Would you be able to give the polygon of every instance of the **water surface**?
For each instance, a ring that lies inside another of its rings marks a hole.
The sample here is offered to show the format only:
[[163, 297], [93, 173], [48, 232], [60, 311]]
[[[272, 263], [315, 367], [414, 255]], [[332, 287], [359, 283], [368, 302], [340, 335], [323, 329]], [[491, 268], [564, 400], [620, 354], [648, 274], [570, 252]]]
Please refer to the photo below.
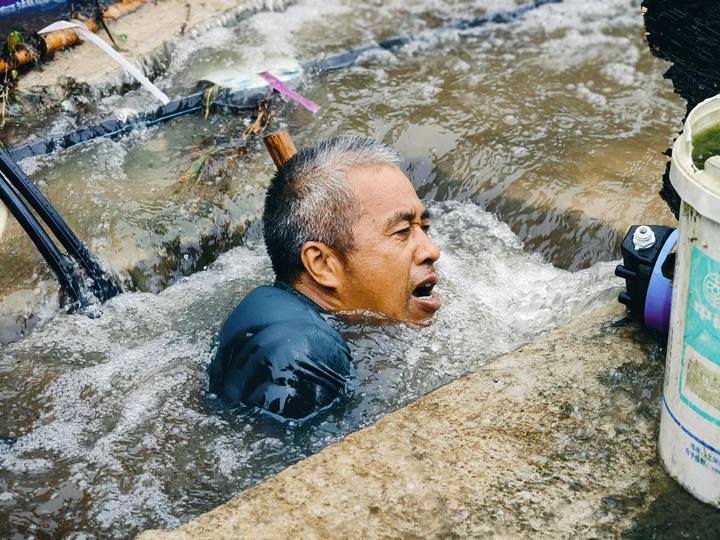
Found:
[[[655, 191], [666, 160], [662, 155], [685, 109], [661, 74], [667, 67], [647, 53], [638, 2], [569, 0], [540, 8], [512, 26], [491, 26], [467, 35], [451, 32], [436, 33], [395, 53], [368, 54], [356, 67], [305, 80], [302, 92], [323, 107], [315, 117], [293, 105], [276, 105], [274, 127], [289, 127], [298, 147], [341, 132], [370, 135], [399, 148], [415, 186], [436, 214], [433, 236], [444, 253], [439, 264], [445, 306], [429, 328], [392, 324], [340, 324], [353, 353], [358, 379], [353, 397], [304, 424], [279, 423], [249, 409], [225, 410], [207, 391], [206, 371], [223, 318], [250, 289], [273, 280], [257, 224], [272, 163], [257, 140], [238, 150], [249, 119], [223, 116], [184, 118], [113, 141], [99, 141], [43, 158], [22, 161], [22, 165], [107, 267], [120, 275], [128, 292], [107, 303], [98, 319], [60, 313], [53, 277], [14, 223], [0, 242], [0, 349], [0, 435], [17, 440], [0, 449], [0, 528], [10, 536], [126, 537], [149, 527], [173, 527], [362, 426], [617, 295], [620, 282], [611, 275], [619, 233], [643, 207], [666, 212]], [[283, 12], [261, 13], [232, 26], [185, 38], [159, 84], [171, 97], [189, 94], [208, 71], [231, 66], [252, 71], [288, 57], [300, 62], [398, 34], [423, 31], [457, 19], [516, 6], [513, 1], [418, 0], [363, 4], [342, 0], [320, 3], [304, 0]], [[120, 96], [69, 99], [61, 112], [34, 127], [10, 128], [8, 137], [47, 136], [95, 120], [121, 107], [148, 108], [148, 96], [136, 90]]]
[[[230, 27], [221, 27], [182, 41], [159, 86], [170, 96], [183, 96], [197, 89], [197, 81], [214, 70], [231, 68], [254, 72], [290, 58], [300, 63], [398, 34], [419, 33], [426, 37], [394, 53], [368, 54], [356, 67], [306, 79], [302, 92], [324, 108], [315, 116], [293, 105], [276, 107], [273, 128], [289, 127], [298, 147], [340, 133], [368, 134], [397, 147], [406, 158], [406, 166], [422, 197], [432, 200], [473, 201], [506, 221], [528, 248], [560, 267], [574, 270], [617, 257], [619, 237], [640, 213], [670, 217], [656, 193], [659, 174], [665, 164], [664, 152], [683, 115], [683, 106], [661, 74], [667, 67], [647, 52], [638, 2], [571, 0], [538, 8], [517, 23], [461, 33], [455, 31], [429, 32], [438, 25], [496, 10], [515, 8], [514, 1], [418, 1], [360, 5], [342, 0], [320, 3], [304, 0], [282, 12], [260, 13]], [[44, 158], [23, 160], [22, 165], [91, 249], [121, 277], [127, 289], [155, 292], [207, 265], [222, 252], [241, 243], [247, 225], [260, 215], [265, 185], [274, 168], [262, 145], [253, 140], [245, 151], [238, 149], [249, 119], [224, 116], [193, 116], [142, 131], [117, 141], [98, 141]], [[14, 222], [0, 243], [0, 343], [18, 339], [55, 308], [54, 279]], [[43, 120], [35, 132], [8, 128], [8, 137], [56, 135], [120, 109], [152, 107], [146, 92], [138, 90], [117, 97], [68, 99], [59, 115]]]
[[349, 343], [358, 379], [354, 395], [302, 425], [283, 423], [243, 407], [229, 411], [207, 394], [206, 370], [216, 344], [214, 338], [225, 315], [252, 288], [273, 279], [270, 265], [261, 243], [236, 248], [222, 255], [211, 267], [178, 282], [158, 294], [137, 292], [120, 295], [106, 304], [101, 318], [92, 319], [79, 315], [57, 315], [52, 323], [0, 351], [0, 434], [18, 439], [0, 453], [0, 527], [11, 535], [25, 536], [35, 530], [57, 537], [74, 531], [120, 538], [149, 527], [172, 527], [230, 498], [237, 492], [429, 391], [483, 365], [488, 360], [520, 345], [618, 294], [612, 263], [573, 273], [558, 269], [527, 252], [508, 227], [473, 203], [434, 203], [434, 239], [444, 252], [439, 262], [440, 291], [446, 302], [432, 326], [421, 328], [395, 323], [340, 323], [340, 330]]

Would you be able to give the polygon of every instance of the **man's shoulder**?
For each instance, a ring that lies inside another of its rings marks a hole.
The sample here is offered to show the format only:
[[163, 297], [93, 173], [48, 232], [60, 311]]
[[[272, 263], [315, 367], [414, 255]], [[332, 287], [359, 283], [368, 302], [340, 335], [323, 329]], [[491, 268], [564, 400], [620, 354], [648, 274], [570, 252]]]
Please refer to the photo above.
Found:
[[252, 290], [238, 305], [228, 317], [223, 328], [223, 333], [229, 332], [233, 334], [243, 329], [253, 327], [265, 327], [281, 322], [293, 320], [312, 320], [318, 322], [323, 320], [318, 312], [309, 301], [305, 301], [297, 295], [287, 290], [274, 286], [263, 285]]
[[273, 411], [285, 416], [300, 417], [328, 403], [341, 391], [352, 372], [349, 349], [338, 332], [331, 327], [312, 302], [293, 292], [274, 286], [261, 286], [250, 292], [228, 318], [222, 329], [217, 353], [210, 367], [211, 389], [227, 401], [239, 401], [271, 410], [269, 396], [281, 390], [288, 393], [288, 406]]
[[276, 358], [291, 359], [298, 359], [305, 356], [314, 357], [323, 356], [335, 360], [339, 357], [348, 356], [347, 346], [340, 335], [319, 312], [319, 307], [298, 293], [275, 286], [260, 286], [249, 293], [241, 302], [226, 320], [220, 335], [219, 355], [223, 349], [238, 349], [238, 345], [249, 343], [255, 346], [262, 346], [265, 354], [278, 353]]

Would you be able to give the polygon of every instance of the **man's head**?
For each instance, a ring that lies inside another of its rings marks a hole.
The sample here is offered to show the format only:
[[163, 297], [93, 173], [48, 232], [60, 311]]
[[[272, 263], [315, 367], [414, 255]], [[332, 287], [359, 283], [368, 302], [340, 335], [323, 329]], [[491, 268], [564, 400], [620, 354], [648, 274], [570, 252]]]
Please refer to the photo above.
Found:
[[399, 158], [394, 150], [374, 140], [361, 137], [337, 137], [303, 149], [280, 168], [272, 180], [267, 193], [263, 218], [265, 241], [277, 278], [290, 284], [326, 309], [337, 311], [367, 310], [385, 315], [393, 319], [419, 322], [430, 318], [440, 306], [440, 299], [431, 291], [437, 280], [433, 265], [441, 253], [427, 236], [429, 216], [406, 176], [398, 168]]

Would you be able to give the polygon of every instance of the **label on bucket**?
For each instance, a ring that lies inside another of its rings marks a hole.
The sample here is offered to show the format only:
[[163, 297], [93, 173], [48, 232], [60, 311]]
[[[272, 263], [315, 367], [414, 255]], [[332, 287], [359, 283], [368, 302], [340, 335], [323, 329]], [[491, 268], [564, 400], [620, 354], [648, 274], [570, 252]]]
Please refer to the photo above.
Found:
[[681, 399], [689, 408], [708, 421], [720, 426], [720, 264], [694, 245], [691, 253], [690, 262], [687, 305], [678, 391]]

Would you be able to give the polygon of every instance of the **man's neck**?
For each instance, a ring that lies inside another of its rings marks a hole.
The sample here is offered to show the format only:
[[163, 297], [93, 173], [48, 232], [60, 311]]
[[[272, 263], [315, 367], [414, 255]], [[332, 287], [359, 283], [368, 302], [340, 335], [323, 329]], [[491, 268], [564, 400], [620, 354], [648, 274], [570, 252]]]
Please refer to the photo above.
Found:
[[314, 302], [325, 311], [332, 312], [340, 310], [340, 304], [331, 291], [309, 280], [300, 277], [295, 281], [290, 283], [291, 287]]

